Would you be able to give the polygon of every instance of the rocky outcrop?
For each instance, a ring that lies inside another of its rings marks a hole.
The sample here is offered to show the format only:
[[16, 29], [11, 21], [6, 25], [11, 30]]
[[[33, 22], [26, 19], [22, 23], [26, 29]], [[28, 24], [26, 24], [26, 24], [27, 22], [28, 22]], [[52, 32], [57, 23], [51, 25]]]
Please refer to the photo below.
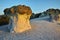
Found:
[[17, 33], [20, 33], [25, 31], [31, 29], [30, 21], [29, 20], [32, 13], [32, 11], [30, 7], [23, 5], [17, 5], [19, 6], [14, 6], [10, 8], [6, 8], [4, 11], [4, 14], [10, 17], [10, 18], [9, 21], [10, 19], [9, 25], [11, 25], [7, 28], [9, 28], [11, 32], [13, 31]]

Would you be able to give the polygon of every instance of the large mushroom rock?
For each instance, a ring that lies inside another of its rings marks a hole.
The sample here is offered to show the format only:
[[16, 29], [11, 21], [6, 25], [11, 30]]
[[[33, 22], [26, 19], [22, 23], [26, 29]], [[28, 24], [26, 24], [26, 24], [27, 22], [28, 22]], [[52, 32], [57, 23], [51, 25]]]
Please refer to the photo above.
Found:
[[29, 20], [32, 13], [32, 11], [30, 7], [23, 5], [17, 5], [19, 6], [14, 6], [10, 8], [4, 10], [4, 13], [8, 16], [10, 17], [10, 24], [9, 22], [10, 26], [8, 27], [10, 30], [11, 32], [12, 30], [17, 33], [20, 33], [25, 31], [31, 29], [30, 21]]

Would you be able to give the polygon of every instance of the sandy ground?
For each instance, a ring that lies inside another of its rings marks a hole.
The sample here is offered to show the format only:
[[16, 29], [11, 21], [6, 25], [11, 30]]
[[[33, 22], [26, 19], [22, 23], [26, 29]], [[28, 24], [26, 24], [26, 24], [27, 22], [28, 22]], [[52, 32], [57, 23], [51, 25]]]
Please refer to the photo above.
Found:
[[22, 33], [17, 34], [15, 33], [9, 33], [7, 28], [8, 26], [9, 25], [1, 26], [0, 29], [0, 40], [60, 40], [60, 25], [56, 24], [58, 23], [53, 23], [45, 20], [41, 20], [38, 18], [39, 19], [35, 19], [31, 20], [31, 23], [32, 29], [24, 32]]

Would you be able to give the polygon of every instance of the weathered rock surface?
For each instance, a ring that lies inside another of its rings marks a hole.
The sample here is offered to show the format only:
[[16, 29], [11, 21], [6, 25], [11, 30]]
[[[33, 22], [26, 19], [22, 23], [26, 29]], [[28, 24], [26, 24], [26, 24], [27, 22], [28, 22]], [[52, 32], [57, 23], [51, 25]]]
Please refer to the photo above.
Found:
[[23, 5], [17, 5], [19, 6], [14, 6], [10, 8], [6, 8], [4, 11], [5, 15], [8, 15], [6, 16], [10, 17], [10, 20], [9, 25], [11, 25], [7, 28], [11, 31], [13, 31], [17, 33], [25, 31], [31, 29], [30, 20], [29, 22], [30, 18], [30, 17], [32, 13], [32, 11], [30, 7]]

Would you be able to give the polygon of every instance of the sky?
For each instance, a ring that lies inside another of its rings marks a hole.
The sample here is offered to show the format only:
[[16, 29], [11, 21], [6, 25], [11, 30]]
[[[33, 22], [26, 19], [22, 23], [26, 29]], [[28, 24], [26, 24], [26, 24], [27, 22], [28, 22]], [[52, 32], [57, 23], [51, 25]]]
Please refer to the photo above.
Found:
[[50, 8], [59, 9], [60, 9], [60, 0], [0, 0], [0, 15], [5, 13], [2, 11], [6, 8], [9, 8], [16, 5], [24, 5], [29, 6], [32, 10], [33, 13], [37, 13], [45, 11]]

